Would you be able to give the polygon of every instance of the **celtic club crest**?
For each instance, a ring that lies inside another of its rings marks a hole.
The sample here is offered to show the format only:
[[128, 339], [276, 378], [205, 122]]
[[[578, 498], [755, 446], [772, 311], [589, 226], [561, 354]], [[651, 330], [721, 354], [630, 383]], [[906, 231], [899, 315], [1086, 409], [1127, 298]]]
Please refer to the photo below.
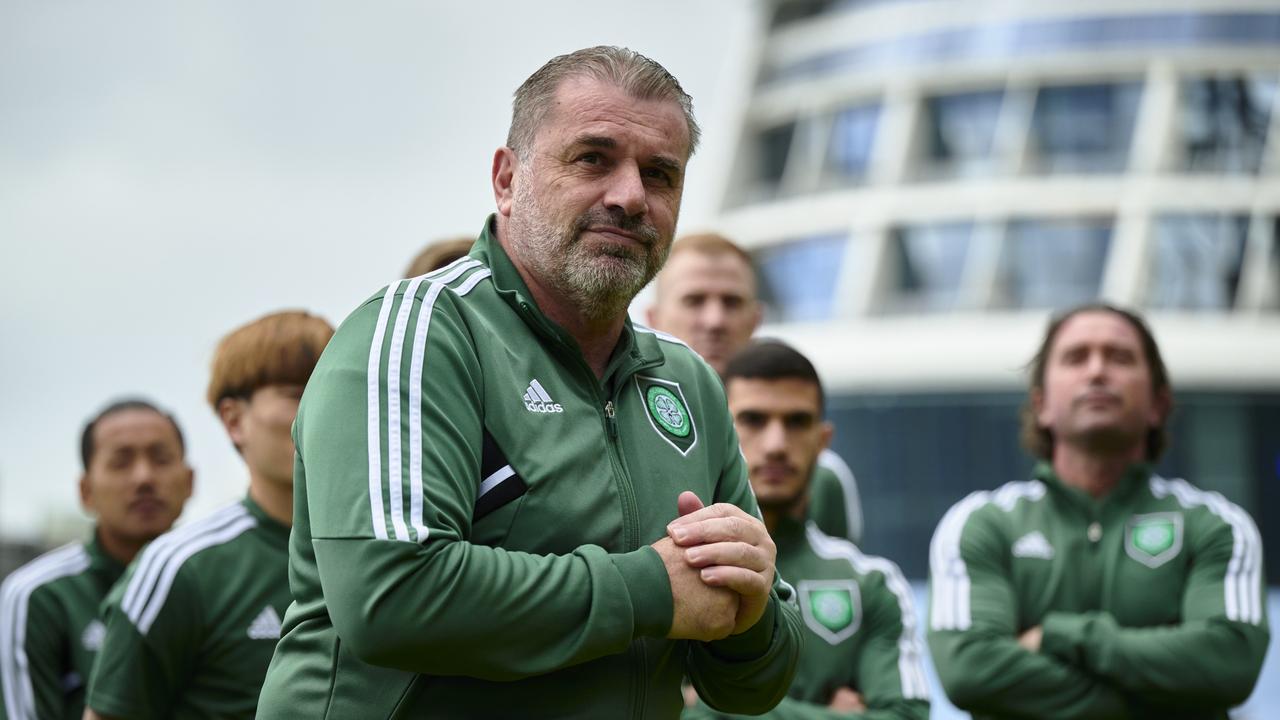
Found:
[[836, 645], [853, 635], [859, 629], [862, 612], [859, 587], [854, 580], [813, 580], [798, 582], [797, 587], [803, 619], [810, 630], [832, 645]]
[[1177, 512], [1160, 512], [1133, 516], [1128, 522], [1125, 534], [1125, 551], [1131, 558], [1151, 568], [1157, 568], [1177, 556], [1181, 549], [1183, 540], [1183, 515]]
[[687, 455], [696, 443], [696, 425], [694, 419], [679, 383], [658, 378], [636, 375], [637, 388], [647, 411], [647, 416], [653, 429], [668, 443], [683, 455]]

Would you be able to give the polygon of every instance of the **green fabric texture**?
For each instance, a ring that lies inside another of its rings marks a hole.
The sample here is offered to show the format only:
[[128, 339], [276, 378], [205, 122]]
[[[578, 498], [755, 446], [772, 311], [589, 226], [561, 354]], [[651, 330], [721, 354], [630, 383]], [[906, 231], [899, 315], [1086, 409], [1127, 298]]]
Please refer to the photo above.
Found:
[[11, 573], [0, 586], [0, 716], [9, 720], [82, 718], [86, 686], [105, 629], [98, 617], [100, 603], [124, 571], [125, 566], [105, 553], [94, 531], [92, 540], [52, 550]]
[[103, 604], [106, 636], [89, 685], [88, 705], [101, 714], [135, 720], [154, 718], [254, 718], [259, 691], [280, 630], [280, 621], [291, 600], [287, 579], [289, 529], [267, 516], [250, 498], [246, 499], [159, 537], [143, 549]]
[[861, 543], [863, 535], [863, 513], [857, 483], [851, 470], [841, 457], [831, 450], [824, 450], [819, 456], [812, 475], [809, 490], [808, 518], [824, 533], [831, 536], [848, 540], [856, 545]]
[[[1047, 463], [1039, 464], [1031, 481], [1009, 484], [993, 492], [976, 493], [956, 504], [939, 524], [931, 548], [930, 648], [943, 686], [954, 703], [980, 717], [1127, 718], [1226, 718], [1228, 709], [1246, 700], [1257, 679], [1269, 637], [1260, 537], [1251, 517], [1218, 494], [1201, 491], [1185, 481], [1160, 478], [1146, 465], [1133, 466], [1113, 491], [1099, 501], [1061, 482]], [[1044, 629], [1040, 652], [1031, 653], [1016, 644], [1019, 634], [1038, 625]]]
[[[871, 720], [923, 720], [929, 716], [928, 690], [910, 588], [895, 564], [882, 558], [865, 555], [849, 542], [826, 535], [814, 524], [783, 520], [772, 534], [778, 549], [778, 569], [797, 588], [803, 623], [804, 643], [795, 677], [785, 700], [763, 716], [777, 720], [817, 720], [856, 717]], [[843, 686], [861, 693], [868, 710], [854, 715], [828, 709], [833, 694]], [[683, 713], [686, 720], [701, 718], [735, 718], [741, 716], [718, 712], [702, 704]]]
[[264, 687], [259, 717], [677, 717], [681, 707], [680, 680], [687, 673], [698, 676], [736, 710], [761, 711], [778, 702], [791, 678], [799, 641], [799, 619], [783, 585], [776, 586], [767, 618], [742, 635], [706, 645], [665, 640], [672, 618], [672, 598], [661, 559], [648, 545], [664, 536], [682, 490], [694, 490], [705, 503], [729, 502], [757, 514], [719, 381], [711, 369], [679, 341], [628, 324], [600, 382], [591, 371], [572, 337], [542, 314], [487, 223], [470, 256], [423, 278], [397, 281], [353, 312], [328, 345], [305, 391], [295, 426], [295, 524], [291, 550], [291, 578], [296, 596]]

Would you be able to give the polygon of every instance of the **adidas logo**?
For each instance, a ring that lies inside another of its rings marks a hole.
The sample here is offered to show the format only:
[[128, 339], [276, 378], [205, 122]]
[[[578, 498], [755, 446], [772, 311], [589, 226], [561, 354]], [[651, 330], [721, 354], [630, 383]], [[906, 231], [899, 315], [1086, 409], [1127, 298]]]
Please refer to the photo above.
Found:
[[265, 639], [276, 640], [281, 636], [282, 625], [279, 615], [272, 607], [267, 606], [258, 614], [249, 627], [247, 634], [250, 639], [259, 640]]
[[562, 405], [554, 402], [538, 380], [532, 379], [522, 398], [526, 407], [530, 412], [539, 413], [560, 413], [564, 411]]
[[1055, 553], [1053, 548], [1042, 533], [1038, 531], [1033, 531], [1018, 539], [1014, 544], [1012, 550], [1012, 555], [1016, 557], [1029, 557], [1045, 559], [1052, 559]]
[[81, 636], [82, 645], [85, 650], [91, 652], [96, 652], [100, 649], [105, 638], [105, 625], [100, 621], [96, 619], [88, 624], [84, 629]]

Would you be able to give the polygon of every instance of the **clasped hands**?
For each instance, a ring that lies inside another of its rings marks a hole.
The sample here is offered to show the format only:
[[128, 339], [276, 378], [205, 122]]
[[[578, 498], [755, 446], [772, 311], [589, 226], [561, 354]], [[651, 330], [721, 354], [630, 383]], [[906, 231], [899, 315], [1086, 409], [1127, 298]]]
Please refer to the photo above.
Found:
[[652, 544], [664, 562], [670, 582], [674, 608], [669, 638], [705, 641], [717, 640], [749, 629], [761, 618], [767, 606], [775, 572], [776, 547], [762, 522], [732, 504], [720, 503], [705, 507], [694, 493], [687, 491], [678, 496], [678, 517], [667, 526], [667, 535]]

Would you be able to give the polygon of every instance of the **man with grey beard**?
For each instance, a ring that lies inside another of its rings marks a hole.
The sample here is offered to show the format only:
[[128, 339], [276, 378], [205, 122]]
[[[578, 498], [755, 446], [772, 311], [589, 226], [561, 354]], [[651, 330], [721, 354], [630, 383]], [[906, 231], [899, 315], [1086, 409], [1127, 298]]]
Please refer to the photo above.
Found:
[[426, 276], [395, 282], [352, 313], [331, 342], [303, 396], [295, 428], [295, 510], [290, 579], [295, 596], [260, 699], [259, 717], [679, 717], [686, 674], [708, 705], [733, 713], [760, 713], [781, 700], [794, 672], [800, 641], [792, 590], [774, 572], [775, 548], [759, 516], [715, 371], [679, 340], [632, 324], [625, 309], [663, 265], [675, 230], [686, 166], [699, 138], [689, 97], [664, 67], [630, 50], [599, 46], [552, 59], [517, 89], [507, 143], [494, 154], [491, 178], [497, 208], [468, 256]]

